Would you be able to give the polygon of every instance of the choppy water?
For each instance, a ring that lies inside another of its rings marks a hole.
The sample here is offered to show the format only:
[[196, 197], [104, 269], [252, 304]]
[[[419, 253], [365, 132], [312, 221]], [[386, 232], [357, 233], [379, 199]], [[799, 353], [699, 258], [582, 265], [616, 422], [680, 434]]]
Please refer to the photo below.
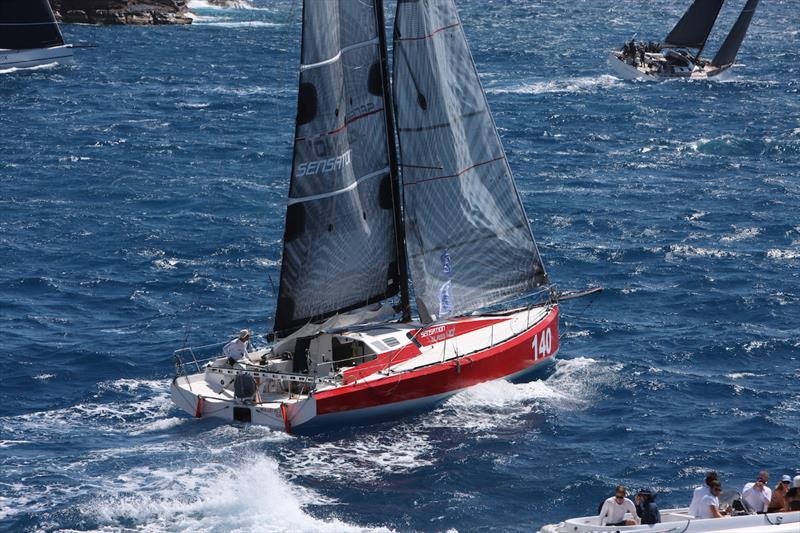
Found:
[[[549, 376], [526, 384], [488, 383], [456, 396], [432, 413], [362, 429], [298, 439], [258, 427], [224, 426], [189, 419], [171, 406], [167, 393], [173, 348], [219, 340], [243, 326], [268, 329], [274, 308], [270, 277], [276, 284], [294, 112], [299, 7], [287, 1], [259, 0], [254, 10], [200, 10], [202, 17], [190, 28], [64, 27], [69, 40], [98, 43], [99, 49], [79, 50], [73, 66], [0, 73], [0, 364], [0, 530], [203, 531], [530, 531], [565, 517], [592, 512], [617, 482], [658, 489], [662, 506], [684, 504], [707, 468], [719, 469], [725, 485], [738, 486], [764, 466], [776, 476], [800, 468], [800, 329], [800, 90], [798, 14], [796, 0], [762, 2], [739, 59], [744, 65], [731, 82], [625, 83], [609, 75], [603, 52], [633, 35], [657, 40], [668, 28], [646, 3], [628, 0], [567, 2], [461, 0], [465, 25], [549, 272], [564, 288], [600, 284], [608, 290], [590, 306], [580, 300], [566, 305], [561, 359]], [[664, 7], [670, 22], [676, 20], [685, 1]]]

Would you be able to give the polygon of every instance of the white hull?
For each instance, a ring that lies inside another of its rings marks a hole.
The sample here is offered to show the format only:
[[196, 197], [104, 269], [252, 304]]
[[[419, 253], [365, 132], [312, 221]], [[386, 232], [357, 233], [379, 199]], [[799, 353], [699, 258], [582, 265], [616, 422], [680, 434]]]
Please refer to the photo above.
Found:
[[575, 518], [556, 524], [547, 525], [541, 528], [540, 533], [735, 533], [795, 533], [800, 530], [800, 511], [742, 515], [712, 519], [696, 519], [688, 513], [688, 508], [661, 510], [662, 523], [652, 525], [620, 526], [601, 526], [597, 516]]
[[619, 58], [616, 52], [611, 52], [608, 57], [608, 63], [616, 75], [625, 80], [634, 80], [655, 81], [673, 79], [709, 80], [722, 81], [730, 78], [731, 74], [731, 70], [730, 66], [721, 68], [707, 66], [703, 67], [697, 66], [685, 69], [685, 72], [679, 72], [671, 74], [653, 72], [627, 63]]
[[71, 59], [73, 55], [73, 50], [72, 45], [64, 45], [54, 47], [23, 50], [0, 50], [0, 69], [17, 68], [27, 68], [54, 63], [62, 63]]

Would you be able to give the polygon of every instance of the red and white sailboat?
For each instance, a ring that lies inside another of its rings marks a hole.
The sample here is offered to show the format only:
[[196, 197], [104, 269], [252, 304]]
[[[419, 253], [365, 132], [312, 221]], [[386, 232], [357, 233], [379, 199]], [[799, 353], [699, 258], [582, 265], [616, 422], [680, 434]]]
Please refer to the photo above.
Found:
[[[172, 383], [172, 400], [190, 415], [261, 424], [292, 432], [310, 432], [329, 425], [366, 422], [427, 408], [468, 387], [488, 380], [522, 378], [557, 355], [559, 298], [551, 289], [452, 0], [398, 3], [395, 18], [393, 76], [389, 78], [382, 0], [305, 1], [295, 142], [275, 324], [269, 345], [252, 349], [236, 362], [215, 356], [206, 362], [192, 348], [176, 351], [177, 374]], [[534, 305], [497, 311], [502, 305], [537, 292], [542, 295]], [[417, 317], [413, 317], [410, 288], [412, 281]]]

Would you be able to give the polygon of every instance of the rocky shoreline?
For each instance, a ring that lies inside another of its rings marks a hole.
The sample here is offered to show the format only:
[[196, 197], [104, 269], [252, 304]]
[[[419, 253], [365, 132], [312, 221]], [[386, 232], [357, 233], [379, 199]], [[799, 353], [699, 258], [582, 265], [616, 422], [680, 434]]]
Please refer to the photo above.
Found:
[[192, 22], [186, 0], [49, 0], [52, 6], [57, 19], [66, 23], [75, 23], [109, 25], [189, 24]]

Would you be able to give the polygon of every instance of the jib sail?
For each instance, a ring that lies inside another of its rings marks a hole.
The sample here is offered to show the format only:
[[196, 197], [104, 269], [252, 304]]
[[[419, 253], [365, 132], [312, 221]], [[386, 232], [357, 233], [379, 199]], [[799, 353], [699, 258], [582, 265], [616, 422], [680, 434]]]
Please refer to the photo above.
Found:
[[456, 8], [452, 0], [422, 1], [398, 0], [394, 31], [394, 94], [403, 188], [406, 243], [417, 306], [422, 321], [427, 322], [489, 306], [521, 295], [546, 282], [546, 275], [473, 61]]

